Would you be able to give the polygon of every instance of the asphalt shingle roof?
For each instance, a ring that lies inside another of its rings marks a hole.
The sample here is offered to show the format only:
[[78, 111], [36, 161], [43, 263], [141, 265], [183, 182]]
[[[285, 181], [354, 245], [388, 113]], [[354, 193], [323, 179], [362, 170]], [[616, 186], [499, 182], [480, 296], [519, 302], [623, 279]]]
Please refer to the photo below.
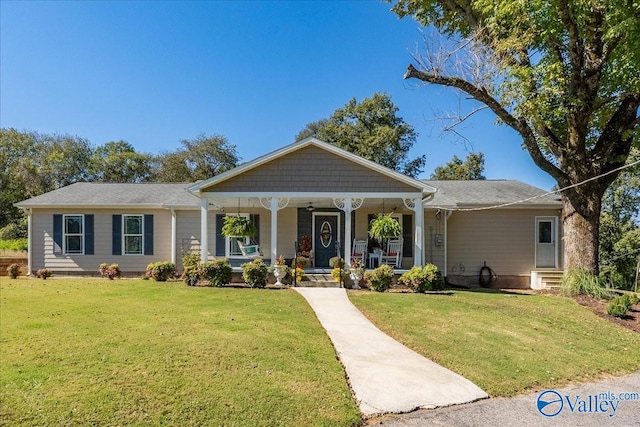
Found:
[[556, 194], [548, 194], [543, 190], [516, 180], [481, 180], [459, 181], [437, 180], [424, 180], [425, 183], [438, 189], [433, 199], [425, 204], [426, 206], [441, 207], [466, 207], [495, 206], [510, 203], [519, 202], [516, 206], [561, 206], [560, 196]]
[[[18, 203], [18, 207], [77, 206], [145, 206], [195, 208], [200, 207], [200, 199], [185, 190], [193, 183], [155, 183], [133, 184], [111, 183], [88, 183], [82, 182], [63, 187]], [[427, 207], [459, 208], [464, 207], [494, 206], [508, 203], [521, 202], [515, 206], [560, 206], [560, 197], [555, 194], [546, 195], [544, 190], [513, 180], [442, 181], [426, 180], [422, 182], [438, 189], [434, 198], [426, 203]]]
[[193, 183], [154, 183], [134, 184], [112, 183], [93, 183], [79, 182], [29, 199], [16, 204], [21, 207], [70, 206], [112, 206], [135, 205], [176, 207], [196, 207], [200, 205], [199, 199], [185, 190]]

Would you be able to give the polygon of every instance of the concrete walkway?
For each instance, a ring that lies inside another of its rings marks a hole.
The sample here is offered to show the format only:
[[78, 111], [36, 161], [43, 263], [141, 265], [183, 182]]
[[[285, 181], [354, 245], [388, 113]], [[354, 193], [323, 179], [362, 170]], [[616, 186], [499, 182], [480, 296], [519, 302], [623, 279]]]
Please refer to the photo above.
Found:
[[419, 408], [433, 408], [471, 402], [488, 397], [486, 393], [474, 384], [461, 376], [435, 363], [402, 345], [382, 332], [375, 326], [349, 301], [345, 289], [335, 288], [293, 288], [307, 300], [315, 312], [321, 324], [327, 332], [345, 369], [352, 389], [361, 411], [366, 416], [388, 413], [399, 413], [412, 411]]

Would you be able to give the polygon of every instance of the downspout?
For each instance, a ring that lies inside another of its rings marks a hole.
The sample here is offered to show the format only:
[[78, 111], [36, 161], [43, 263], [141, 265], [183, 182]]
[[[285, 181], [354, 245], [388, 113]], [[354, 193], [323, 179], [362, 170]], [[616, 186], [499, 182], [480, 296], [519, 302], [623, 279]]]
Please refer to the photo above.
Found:
[[177, 218], [175, 209], [173, 207], [170, 209], [171, 213], [171, 262], [176, 266], [176, 255], [177, 233]]
[[447, 226], [449, 217], [452, 215], [453, 211], [449, 211], [445, 210], [444, 219], [444, 236], [443, 240], [444, 240], [443, 244], [444, 252], [444, 273], [445, 281], [448, 273], [448, 258], [447, 254], [448, 250], [448, 243]]
[[27, 277], [31, 277], [32, 273], [32, 256], [33, 252], [32, 239], [32, 209], [28, 208], [22, 208], [26, 211], [28, 219], [28, 226], [27, 233], [28, 231], [27, 241], [28, 245], [27, 250]]

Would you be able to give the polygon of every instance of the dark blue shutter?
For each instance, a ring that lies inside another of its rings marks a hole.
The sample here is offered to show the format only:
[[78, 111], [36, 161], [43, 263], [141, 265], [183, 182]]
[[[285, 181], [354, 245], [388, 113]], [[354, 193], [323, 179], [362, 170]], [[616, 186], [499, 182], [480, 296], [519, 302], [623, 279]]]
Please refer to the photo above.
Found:
[[53, 214], [53, 238], [54, 242], [53, 253], [56, 254], [62, 254], [63, 229], [63, 215], [59, 214]]
[[89, 214], [84, 216], [84, 253], [88, 255], [94, 255], [94, 214]]
[[414, 232], [413, 223], [413, 215], [404, 214], [402, 217], [403, 251], [403, 257], [412, 257], [413, 255], [414, 241], [413, 236]]
[[[226, 250], [225, 252], [226, 239], [224, 235], [222, 235], [222, 230], [225, 214], [216, 214], [215, 233], [215, 240], [216, 244], [215, 253], [216, 256], [225, 256]], [[201, 236], [202, 241], [209, 236]]]
[[260, 242], [260, 218], [259, 214], [251, 214], [250, 217], [250, 221], [255, 225], [256, 229], [256, 234], [254, 235], [252, 239], [255, 244], [259, 244]]
[[144, 215], [144, 255], [153, 255], [154, 251], [153, 252], [154, 244], [154, 228], [153, 215]]
[[122, 255], [122, 215], [112, 215], [112, 255]]

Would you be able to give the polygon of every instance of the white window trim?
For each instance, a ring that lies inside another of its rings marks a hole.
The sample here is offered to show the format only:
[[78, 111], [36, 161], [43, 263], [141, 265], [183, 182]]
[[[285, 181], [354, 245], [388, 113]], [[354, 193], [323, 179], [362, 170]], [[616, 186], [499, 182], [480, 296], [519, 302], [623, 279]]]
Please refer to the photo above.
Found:
[[[244, 257], [241, 253], [239, 254], [231, 254], [231, 239], [234, 237], [225, 236], [225, 257], [229, 259], [235, 259], [240, 258], [244, 259]], [[245, 218], [250, 219], [250, 213], [229, 213], [224, 216], [240, 216]], [[248, 246], [250, 243], [250, 239], [247, 237], [245, 237], [244, 242]]]
[[[122, 242], [122, 254], [126, 256], [144, 256], [145, 239], [144, 232], [145, 228], [144, 221], [145, 214], [122, 214], [122, 234], [121, 238]], [[126, 217], [141, 217], [141, 234], [126, 234]], [[126, 236], [137, 236], [141, 236], [141, 253], [126, 253]]]
[[[63, 239], [62, 243], [63, 247], [63, 255], [85, 255], [85, 214], [75, 214], [63, 214], [63, 222], [62, 227]], [[81, 224], [82, 232], [78, 234], [79, 233], [67, 233], [66, 225], [67, 225], [66, 217], [81, 217], [82, 221]], [[81, 252], [68, 252], [67, 243], [67, 236], [77, 236], [80, 235], [80, 240]]]

